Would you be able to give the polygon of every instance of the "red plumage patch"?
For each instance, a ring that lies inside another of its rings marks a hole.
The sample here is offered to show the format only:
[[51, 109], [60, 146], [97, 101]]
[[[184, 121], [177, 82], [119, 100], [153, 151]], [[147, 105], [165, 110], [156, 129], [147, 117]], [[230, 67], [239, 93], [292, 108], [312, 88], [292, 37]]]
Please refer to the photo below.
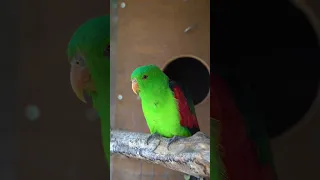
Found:
[[261, 164], [258, 159], [256, 151], [256, 147], [253, 141], [248, 137], [244, 120], [241, 113], [238, 109], [235, 103], [232, 95], [224, 81], [219, 77], [215, 75], [211, 75], [210, 105], [211, 111], [210, 113], [211, 117], [215, 118], [221, 122], [221, 145], [224, 151], [224, 155], [223, 159], [226, 170], [227, 171], [228, 179], [233, 180], [233, 179], [242, 180], [274, 180], [274, 174], [273, 170], [271, 166]]
[[188, 105], [187, 99], [186, 98], [181, 88], [177, 85], [176, 84], [173, 88], [174, 95], [178, 102], [178, 106], [180, 115], [180, 124], [185, 127], [188, 128], [192, 129], [193, 128], [199, 128], [199, 127], [196, 116], [191, 111]]

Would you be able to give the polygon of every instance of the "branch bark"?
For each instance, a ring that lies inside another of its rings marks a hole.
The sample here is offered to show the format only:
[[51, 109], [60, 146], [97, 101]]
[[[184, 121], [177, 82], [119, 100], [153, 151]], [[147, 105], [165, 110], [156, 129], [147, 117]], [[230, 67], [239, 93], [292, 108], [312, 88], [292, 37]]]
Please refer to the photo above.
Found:
[[163, 137], [149, 141], [149, 145], [146, 144], [146, 140], [150, 134], [124, 131], [120, 130], [111, 130], [110, 147], [110, 151], [112, 155], [118, 154], [123, 155], [129, 158], [140, 159], [152, 163], [161, 165], [165, 167], [173, 170], [182, 172], [190, 175], [204, 177], [210, 177], [210, 140], [208, 136], [201, 132], [199, 132], [190, 137], [179, 140], [171, 145], [170, 146], [169, 150], [167, 149], [168, 139]]

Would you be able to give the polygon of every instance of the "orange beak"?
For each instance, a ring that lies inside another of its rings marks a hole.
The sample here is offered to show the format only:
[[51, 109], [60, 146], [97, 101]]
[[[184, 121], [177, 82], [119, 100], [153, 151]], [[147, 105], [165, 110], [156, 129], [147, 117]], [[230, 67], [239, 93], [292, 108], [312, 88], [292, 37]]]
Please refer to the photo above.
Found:
[[88, 80], [90, 77], [90, 75], [87, 69], [87, 68], [80, 67], [73, 65], [71, 65], [70, 78], [71, 86], [73, 90], [76, 95], [82, 102], [86, 103], [86, 101], [84, 95], [84, 91], [85, 85]]
[[139, 87], [137, 82], [138, 81], [134, 80], [132, 82], [132, 89], [134, 93], [138, 95], [139, 91]]

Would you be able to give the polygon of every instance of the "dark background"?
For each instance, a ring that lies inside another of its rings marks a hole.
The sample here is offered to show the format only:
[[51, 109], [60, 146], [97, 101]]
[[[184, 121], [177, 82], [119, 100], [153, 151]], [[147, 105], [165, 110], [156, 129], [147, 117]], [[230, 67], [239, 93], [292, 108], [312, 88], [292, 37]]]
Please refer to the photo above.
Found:
[[[265, 121], [270, 138], [274, 138], [280, 136], [296, 124], [305, 114], [311, 106], [317, 94], [320, 75], [319, 69], [320, 65], [320, 50], [318, 42], [318, 38], [315, 30], [308, 18], [301, 10], [288, 1], [277, 1], [259, 2], [248, 0], [237, 3], [229, 3], [218, 1], [214, 9], [214, 20], [215, 24], [213, 40], [215, 46], [213, 56], [213, 70], [228, 81], [229, 85], [236, 97], [238, 103], [243, 106], [248, 105], [255, 100], [255, 109]], [[319, 9], [314, 6], [314, 10]]]
[[[72, 92], [69, 81], [69, 66], [66, 54], [67, 44], [76, 28], [86, 20], [109, 12], [109, 2], [104, 0], [78, 1], [74, 0], [66, 1], [42, 1], [38, 0], [26, 1], [2, 1], [0, 7], [1, 14], [0, 19], [1, 23], [0, 40], [2, 56], [0, 62], [1, 81], [0, 132], [0, 180], [69, 180], [108, 179], [108, 173], [100, 141], [100, 123], [90, 115], [90, 107], [81, 103]], [[31, 119], [25, 112], [31, 104], [39, 109], [40, 114], [38, 118]]]
[[[318, 167], [320, 162], [319, 149], [319, 142], [320, 93], [319, 88], [320, 68], [320, 53], [316, 31], [311, 25], [307, 16], [290, 2], [283, 0], [255, 1], [251, 0], [237, 1], [229, 1], [215, 0], [213, 6], [214, 22], [211, 26], [213, 33], [211, 47], [214, 47], [212, 51], [211, 70], [224, 78], [227, 82], [235, 98], [239, 108], [246, 117], [262, 118], [265, 122], [271, 142], [275, 165], [279, 180], [294, 180], [307, 179], [314, 180], [319, 179]], [[313, 11], [313, 16], [319, 20], [320, 5], [311, 0], [296, 0], [309, 7], [308, 12]], [[252, 131], [259, 131], [258, 128]]]

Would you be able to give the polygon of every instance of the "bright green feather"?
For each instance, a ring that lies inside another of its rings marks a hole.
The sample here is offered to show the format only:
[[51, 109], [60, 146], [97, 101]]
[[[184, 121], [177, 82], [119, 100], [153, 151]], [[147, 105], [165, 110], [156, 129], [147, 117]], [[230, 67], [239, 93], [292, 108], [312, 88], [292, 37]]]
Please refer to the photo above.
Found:
[[[152, 65], [147, 65], [136, 68], [133, 72], [132, 71], [131, 80], [137, 82], [139, 87], [139, 95], [141, 100], [143, 112], [148, 126], [150, 130], [150, 133], [156, 133], [156, 132], [165, 137], [182, 136], [186, 137], [191, 135], [189, 131], [184, 127], [180, 125], [180, 116], [177, 102], [172, 91], [169, 86], [169, 79], [163, 71], [156, 66]], [[212, 164], [213, 164], [211, 177], [215, 180], [227, 180], [226, 171], [222, 160], [222, 156], [220, 144], [220, 125], [218, 121], [211, 120], [211, 127], [213, 127], [213, 138], [211, 138], [211, 143], [213, 143], [214, 147], [211, 151], [210, 155]], [[193, 105], [190, 110], [195, 111]]]
[[89, 20], [79, 27], [72, 37], [69, 43], [67, 53], [70, 61], [74, 56], [78, 55], [82, 56], [85, 60], [86, 66], [88, 68], [96, 89], [96, 91], [89, 93], [92, 98], [94, 107], [97, 111], [101, 119], [102, 138], [105, 155], [110, 165], [110, 109], [110, 61], [109, 57], [104, 56], [104, 51], [106, 47], [110, 44], [110, 16], [108, 15], [103, 16], [92, 19]]
[[[131, 76], [131, 80], [137, 81], [140, 90], [139, 93], [141, 100], [143, 112], [148, 126], [151, 133], [158, 133], [164, 137], [183, 136], [189, 136], [191, 135], [187, 128], [180, 125], [180, 116], [177, 102], [172, 91], [169, 86], [169, 79], [157, 66], [151, 65], [141, 66], [134, 70]], [[147, 79], [143, 78], [147, 75]]]

